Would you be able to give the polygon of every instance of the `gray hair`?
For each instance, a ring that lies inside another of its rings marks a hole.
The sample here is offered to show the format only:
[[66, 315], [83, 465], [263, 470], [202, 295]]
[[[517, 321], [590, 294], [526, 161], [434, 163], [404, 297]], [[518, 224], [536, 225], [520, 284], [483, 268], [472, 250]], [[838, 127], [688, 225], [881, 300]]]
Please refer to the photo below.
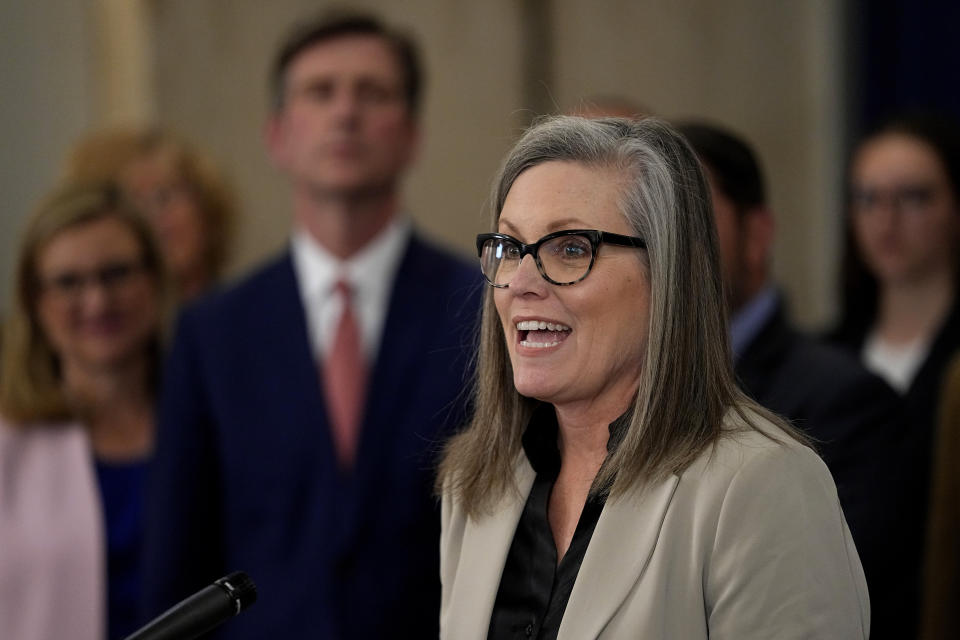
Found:
[[[685, 468], [721, 436], [723, 415], [730, 406], [754, 406], [737, 388], [733, 378], [716, 235], [709, 189], [697, 157], [680, 134], [659, 120], [594, 119], [560, 116], [543, 120], [529, 129], [509, 152], [495, 180], [491, 199], [494, 230], [507, 195], [517, 177], [525, 170], [542, 163], [560, 161], [619, 171], [625, 178], [620, 209], [635, 233], [646, 240], [651, 306], [643, 372], [628, 425], [620, 443], [601, 468], [592, 492], [617, 496]], [[448, 444], [440, 468], [438, 488], [453, 494], [473, 516], [486, 511], [510, 488], [523, 432], [536, 401], [519, 395], [514, 386], [509, 355], [489, 289], [484, 303], [474, 396], [474, 415], [469, 426]]]

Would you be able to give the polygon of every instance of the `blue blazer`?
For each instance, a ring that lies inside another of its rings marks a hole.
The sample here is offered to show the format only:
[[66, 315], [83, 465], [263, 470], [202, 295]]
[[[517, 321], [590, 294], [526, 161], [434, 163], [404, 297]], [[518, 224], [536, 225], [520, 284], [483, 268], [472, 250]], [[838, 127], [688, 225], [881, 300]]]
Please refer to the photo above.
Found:
[[371, 374], [366, 411], [354, 469], [345, 472], [338, 469], [325, 410], [319, 370], [310, 349], [305, 316], [288, 252], [233, 288], [201, 301], [182, 314], [164, 375], [155, 463], [151, 479], [145, 557], [145, 614], [151, 617], [230, 570], [244, 570], [258, 583], [257, 605], [223, 627], [223, 638], [425, 638], [438, 636], [439, 594], [439, 506], [432, 494], [434, 464], [443, 439], [464, 421], [482, 289], [479, 268], [412, 237], [393, 285], [380, 350]]

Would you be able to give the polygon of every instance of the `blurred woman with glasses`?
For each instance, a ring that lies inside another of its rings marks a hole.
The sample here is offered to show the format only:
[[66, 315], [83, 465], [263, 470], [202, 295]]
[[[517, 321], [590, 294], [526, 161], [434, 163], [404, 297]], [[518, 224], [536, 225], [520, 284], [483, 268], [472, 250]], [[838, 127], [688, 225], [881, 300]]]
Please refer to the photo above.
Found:
[[43, 202], [29, 221], [20, 245], [13, 296], [5, 329], [0, 396], [0, 615], [4, 636], [21, 640], [57, 638], [94, 639], [122, 637], [136, 628], [139, 581], [139, 550], [141, 535], [142, 488], [153, 441], [153, 415], [165, 290], [161, 256], [147, 222], [108, 184], [63, 186]]
[[233, 243], [237, 214], [235, 198], [221, 174], [206, 155], [185, 141], [162, 129], [109, 129], [93, 133], [80, 141], [69, 156], [66, 171], [69, 180], [114, 180], [122, 186], [127, 195], [147, 217], [155, 231], [178, 301], [187, 301], [204, 293], [223, 276]]
[[845, 259], [843, 311], [834, 339], [858, 352], [864, 363], [907, 397], [929, 425], [943, 364], [960, 344], [960, 300], [957, 295], [960, 277], [960, 124], [933, 115], [917, 115], [894, 119], [863, 140], [854, 152], [850, 170], [850, 199], [848, 247]]
[[901, 392], [911, 429], [903, 435], [902, 456], [911, 458], [912, 467], [919, 470], [906, 489], [914, 499], [914, 510], [900, 516], [916, 523], [917, 538], [905, 549], [899, 561], [906, 562], [917, 578], [907, 585], [913, 599], [902, 604], [905, 613], [915, 620], [920, 586], [919, 578], [928, 510], [929, 485], [935, 441], [936, 415], [947, 365], [960, 348], [960, 133], [960, 123], [935, 114], [912, 114], [892, 119], [862, 140], [853, 153], [849, 171], [850, 196], [841, 319], [831, 338], [857, 355], [864, 364]]
[[867, 638], [869, 607], [863, 573], [828, 470], [797, 432], [747, 398], [734, 385], [710, 193], [695, 155], [678, 133], [659, 121], [558, 117], [533, 126], [507, 156], [492, 193], [494, 231], [477, 238], [481, 269], [489, 284], [483, 314], [472, 422], [446, 447], [437, 484], [443, 497], [441, 547], [441, 637], [460, 640], [487, 638]]

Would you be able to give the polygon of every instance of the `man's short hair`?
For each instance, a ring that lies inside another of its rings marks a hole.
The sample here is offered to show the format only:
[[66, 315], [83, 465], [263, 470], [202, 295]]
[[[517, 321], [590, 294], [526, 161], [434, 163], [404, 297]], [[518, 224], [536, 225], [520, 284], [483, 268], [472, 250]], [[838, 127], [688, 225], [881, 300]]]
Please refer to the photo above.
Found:
[[410, 114], [415, 116], [419, 110], [423, 80], [423, 72], [416, 43], [411, 36], [387, 26], [376, 17], [366, 13], [335, 11], [321, 13], [317, 18], [296, 24], [281, 43], [272, 67], [270, 79], [270, 88], [273, 108], [279, 111], [285, 104], [285, 75], [292, 60], [307, 49], [315, 45], [342, 37], [357, 36], [374, 36], [383, 39], [393, 51], [403, 76], [404, 96]]
[[746, 141], [730, 131], [714, 125], [697, 122], [680, 124], [678, 128], [710, 171], [716, 183], [716, 188], [732, 201], [738, 210], [742, 211], [766, 204], [766, 198], [764, 177], [755, 153]]

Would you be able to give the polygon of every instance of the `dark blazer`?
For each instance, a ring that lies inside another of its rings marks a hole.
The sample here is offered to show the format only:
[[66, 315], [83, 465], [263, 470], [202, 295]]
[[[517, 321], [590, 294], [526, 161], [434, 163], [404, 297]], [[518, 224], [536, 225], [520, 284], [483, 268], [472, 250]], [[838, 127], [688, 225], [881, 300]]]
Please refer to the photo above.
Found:
[[[919, 461], [918, 490], [924, 502], [925, 513], [927, 502], [927, 484], [929, 479], [933, 449], [933, 435], [936, 430], [937, 414], [945, 371], [951, 359], [960, 349], [960, 292], [954, 305], [933, 339], [926, 357], [920, 366], [903, 398], [905, 410], [910, 417], [915, 434], [913, 439]], [[851, 326], [834, 331], [828, 338], [831, 342], [848, 351], [859, 359], [870, 326], [855, 327]]]
[[379, 353], [371, 372], [365, 417], [353, 471], [338, 471], [317, 366], [310, 349], [305, 316], [288, 252], [231, 289], [202, 301], [182, 314], [167, 366], [161, 402], [155, 467], [151, 483], [145, 565], [147, 614], [154, 615], [230, 570], [246, 570], [258, 585], [258, 603], [240, 618], [224, 625], [224, 638], [334, 638], [437, 637], [439, 604], [439, 505], [432, 495], [433, 465], [442, 439], [464, 420], [469, 367], [482, 289], [478, 268], [426, 244], [414, 234], [395, 278]]
[[866, 370], [851, 355], [799, 333], [789, 325], [781, 304], [736, 363], [736, 372], [744, 390], [761, 404], [785, 417], [810, 436], [834, 477], [842, 506], [862, 562], [870, 592], [872, 617], [871, 638], [905, 637], [914, 613], [911, 603], [915, 601], [921, 525], [915, 498], [904, 488], [908, 480], [916, 475], [916, 459], [903, 451], [909, 444], [910, 428], [906, 425], [898, 395], [883, 381]]
[[[916, 540], [910, 543], [911, 558], [914, 562], [913, 551], [922, 556], [925, 550], [927, 521], [929, 516], [929, 501], [932, 464], [934, 452], [934, 439], [944, 375], [951, 358], [960, 351], [960, 293], [953, 306], [933, 339], [926, 357], [920, 366], [903, 399], [904, 410], [910, 421], [909, 427], [910, 433], [905, 443], [903, 456], [914, 459], [912, 474], [905, 480], [904, 489], [912, 499], [904, 518], [916, 518], [919, 525], [916, 529]], [[832, 343], [846, 350], [859, 360], [870, 326], [866, 323], [858, 325], [848, 324], [837, 329], [828, 336]], [[913, 627], [902, 637], [912, 637], [917, 629]], [[912, 606], [917, 598], [910, 601]]]

